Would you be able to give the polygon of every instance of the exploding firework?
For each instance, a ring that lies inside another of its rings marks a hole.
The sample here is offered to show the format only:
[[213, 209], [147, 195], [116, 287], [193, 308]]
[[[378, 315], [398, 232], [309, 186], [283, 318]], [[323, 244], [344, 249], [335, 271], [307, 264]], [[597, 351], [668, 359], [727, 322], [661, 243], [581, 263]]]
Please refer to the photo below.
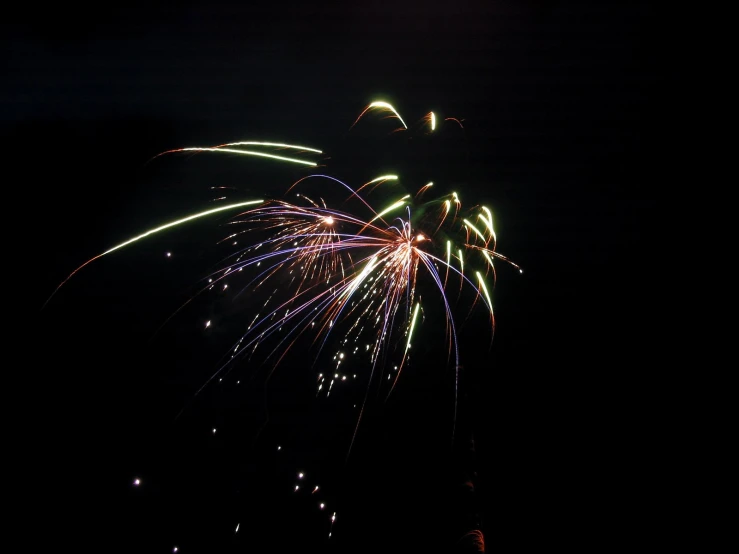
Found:
[[[494, 319], [490, 289], [495, 278], [495, 259], [516, 265], [496, 250], [496, 238], [491, 211], [483, 206], [464, 214], [458, 193], [452, 192], [424, 201], [435, 184], [431, 182], [376, 209], [361, 194], [366, 190], [373, 190], [399, 178], [395, 175], [383, 175], [354, 188], [329, 175], [311, 175], [296, 182], [289, 191], [298, 201], [268, 200], [240, 214], [230, 223], [241, 228], [223, 239], [228, 242], [256, 230], [267, 237], [235, 253], [225, 266], [208, 278], [207, 290], [242, 270], [255, 270], [247, 289], [268, 291], [264, 309], [256, 313], [234, 347], [230, 357], [212, 378], [233, 367], [233, 360], [251, 355], [272, 337], [276, 337], [267, 356], [276, 366], [301, 336], [309, 333], [321, 356], [333, 335], [341, 347], [332, 354], [336, 364], [334, 376], [320, 374], [318, 390], [328, 387], [329, 394], [336, 380], [347, 378], [340, 369], [350, 355], [366, 354], [371, 368], [370, 380], [390, 363], [393, 371], [388, 393], [393, 389], [406, 364], [416, 336], [423, 307], [420, 282], [429, 283], [442, 303], [449, 351], [459, 366], [455, 318], [449, 291], [455, 298], [467, 286], [488, 311], [492, 330]], [[354, 203], [357, 207], [340, 209], [296, 191], [309, 179], [318, 179], [330, 187], [341, 187], [349, 194], [345, 204]]]
[[[60, 286], [90, 262], [162, 231], [220, 212], [237, 211], [228, 224], [238, 228], [221, 240], [237, 245], [241, 235], [258, 234], [261, 238], [232, 253], [219, 270], [209, 275], [203, 291], [210, 290], [235, 273], [250, 269], [253, 277], [241, 291], [256, 292], [267, 291], [267, 300], [232, 349], [226, 362], [214, 372], [208, 382], [234, 367], [234, 361], [252, 354], [274, 336], [280, 337], [267, 357], [276, 366], [301, 336], [309, 332], [321, 356], [330, 338], [337, 335], [339, 344], [347, 347], [334, 352], [337, 370], [348, 362], [346, 349], [369, 356], [371, 379], [388, 365], [394, 368], [388, 393], [394, 388], [409, 358], [423, 305], [418, 282], [425, 280], [430, 283], [443, 307], [443, 321], [449, 350], [457, 367], [460, 363], [455, 318], [450, 292], [456, 297], [465, 287], [473, 291], [473, 303], [480, 301], [489, 312], [491, 331], [495, 323], [491, 293], [495, 280], [495, 260], [502, 260], [521, 271], [520, 267], [498, 251], [492, 211], [484, 205], [465, 209], [456, 190], [433, 195], [440, 186], [431, 181], [380, 206], [369, 199], [388, 183], [401, 181], [398, 175], [381, 175], [355, 187], [324, 173], [307, 175], [290, 186], [284, 198], [244, 201], [211, 209], [158, 226], [107, 250], [82, 264]], [[268, 159], [311, 167], [320, 165], [306, 156], [322, 154], [322, 150], [291, 144], [259, 141], [242, 141], [207, 147], [179, 148], [159, 155], [183, 152], [213, 152]], [[353, 123], [352, 128], [371, 111], [385, 112], [400, 124], [394, 131], [408, 131], [408, 127], [395, 108], [384, 100], [370, 103]], [[330, 205], [324, 198], [333, 188], [347, 194], [341, 205]], [[437, 131], [439, 124], [433, 111], [420, 120], [427, 132]], [[346, 377], [334, 372], [335, 378], [321, 374], [317, 388], [331, 390], [336, 379]], [[313, 197], [300, 190], [310, 182], [319, 181], [320, 198]], [[460, 119], [448, 117], [443, 120], [463, 127]]]
[[[348, 183], [322, 169], [304, 176], [286, 188], [282, 195], [231, 203], [165, 223], [113, 247], [83, 263], [60, 286], [90, 262], [156, 234], [217, 213], [233, 213], [226, 225], [228, 233], [219, 241], [233, 249], [217, 268], [206, 276], [192, 300], [212, 289], [236, 288], [238, 296], [252, 298], [253, 310], [241, 314], [245, 329], [198, 392], [238, 368], [241, 361], [259, 359], [272, 373], [291, 352], [313, 348], [312, 359], [321, 370], [316, 377], [316, 393], [327, 397], [344, 381], [356, 379], [361, 370], [365, 384], [377, 383], [386, 396], [391, 394], [412, 357], [413, 346], [424, 341], [422, 326], [442, 327], [451, 367], [459, 368], [458, 323], [477, 305], [487, 311], [491, 338], [495, 325], [492, 296], [496, 275], [496, 261], [503, 261], [520, 271], [520, 267], [499, 252], [491, 208], [475, 204], [465, 208], [460, 193], [432, 180], [405, 186], [402, 175], [388, 174], [369, 177], [361, 183]], [[242, 141], [207, 147], [182, 148], [161, 154], [208, 152], [266, 159], [312, 168], [322, 166], [321, 149], [276, 142]], [[372, 102], [361, 113], [350, 129], [373, 112], [383, 113], [398, 124], [393, 133], [411, 132], [399, 113], [387, 102]], [[431, 111], [418, 122], [426, 134], [438, 132], [441, 125], [463, 126], [457, 118], [440, 119]], [[370, 389], [368, 385], [356, 413], [348, 451], [354, 442]], [[459, 310], [462, 294], [469, 301]], [[301, 490], [302, 472], [294, 491]], [[432, 312], [440, 317], [425, 317]]]

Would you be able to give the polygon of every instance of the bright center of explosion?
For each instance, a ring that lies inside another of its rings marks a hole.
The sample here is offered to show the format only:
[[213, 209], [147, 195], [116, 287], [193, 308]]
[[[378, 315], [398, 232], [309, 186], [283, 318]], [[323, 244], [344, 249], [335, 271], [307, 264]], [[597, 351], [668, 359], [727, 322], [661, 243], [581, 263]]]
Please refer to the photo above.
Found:
[[326, 223], [327, 225], [331, 225], [335, 222], [334, 221], [333, 217], [329, 216], [328, 215], [325, 219], [324, 217], [324, 223]]

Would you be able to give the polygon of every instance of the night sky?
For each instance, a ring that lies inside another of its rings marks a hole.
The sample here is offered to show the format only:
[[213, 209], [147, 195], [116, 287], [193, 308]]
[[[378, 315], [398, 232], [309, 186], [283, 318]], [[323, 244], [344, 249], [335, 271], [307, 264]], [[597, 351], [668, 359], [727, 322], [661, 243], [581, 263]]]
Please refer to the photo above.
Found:
[[[12, 239], [22, 252], [7, 296], [20, 298], [28, 319], [22, 348], [6, 370], [21, 378], [18, 459], [25, 468], [22, 489], [32, 527], [23, 542], [74, 551], [157, 552], [448, 552], [468, 527], [460, 491], [466, 472], [476, 470], [474, 501], [488, 550], [516, 551], [547, 546], [589, 549], [628, 542], [647, 526], [653, 499], [643, 479], [660, 471], [649, 461], [659, 439], [649, 406], [655, 379], [645, 373], [658, 355], [652, 347], [661, 281], [651, 268], [662, 255], [656, 213], [675, 134], [663, 90], [670, 49], [670, 20], [648, 2], [636, 6], [567, 2], [346, 3], [339, 8], [309, 3], [134, 2], [117, 5], [20, 7], [3, 24], [1, 117]], [[225, 186], [234, 201], [276, 193], [307, 173], [303, 168], [250, 158], [175, 155], [151, 160], [165, 150], [241, 140], [272, 140], [315, 146], [331, 157], [326, 167], [350, 178], [396, 170], [407, 179], [453, 182], [464, 199], [492, 207], [500, 251], [525, 270], [500, 264], [493, 296], [497, 324], [492, 347], [485, 319], [475, 315], [460, 335], [464, 376], [455, 437], [475, 436], [475, 456], [472, 462], [452, 447], [454, 371], [434, 334], [389, 400], [375, 399], [346, 460], [354, 421], [342, 398], [362, 398], [359, 385], [322, 402], [315, 397], [315, 372], [304, 352], [289, 358], [264, 391], [263, 369], [195, 394], [244, 327], [240, 304], [223, 293], [198, 301], [161, 327], [225, 252], [214, 244], [224, 234], [221, 217], [157, 235], [94, 262], [69, 281], [42, 311], [41, 307], [57, 285], [84, 261], [153, 226], [213, 206], [214, 187]], [[348, 129], [369, 101], [390, 101], [407, 122], [418, 122], [430, 111], [464, 120], [465, 131], [402, 145], [376, 113], [361, 121], [368, 138], [349, 144]], [[266, 401], [271, 418], [262, 430]]]

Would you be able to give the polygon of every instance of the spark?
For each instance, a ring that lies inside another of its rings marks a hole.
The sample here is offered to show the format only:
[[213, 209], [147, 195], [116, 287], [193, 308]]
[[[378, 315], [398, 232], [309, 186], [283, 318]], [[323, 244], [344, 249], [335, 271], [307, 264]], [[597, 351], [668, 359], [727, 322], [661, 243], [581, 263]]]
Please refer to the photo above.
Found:
[[364, 185], [366, 185], [392, 180], [394, 181], [398, 179], [398, 176], [393, 174], [387, 174], [389, 175], [384, 175], [373, 179], [367, 183]]
[[496, 244], [497, 238], [493, 227], [492, 214], [490, 210], [484, 206], [482, 208], [484, 214], [478, 214], [478, 217], [483, 220], [492, 237], [494, 246]]
[[417, 303], [413, 314], [413, 317], [408, 335], [408, 340], [406, 346], [406, 350], [410, 349], [411, 344], [411, 340], [417, 317], [418, 315], [418, 311], [421, 303]]
[[361, 112], [359, 116], [355, 121], [352, 127], [359, 121], [366, 112], [374, 108], [378, 108], [390, 111], [401, 123], [406, 131], [408, 128], [400, 115], [392, 105], [387, 102], [383, 101], [373, 101]]
[[115, 246], [104, 252], [90, 259], [73, 271], [55, 290], [47, 300], [44, 305], [45, 306], [63, 285], [80, 270], [92, 262], [104, 256], [127, 246], [161, 231], [177, 226], [190, 221], [223, 211], [257, 204], [261, 204], [264, 200], [252, 200], [219, 207], [194, 214], [157, 227], [143, 233]]
[[493, 315], [493, 311], [492, 302], [491, 298], [489, 294], [483, 278], [479, 271], [476, 274], [478, 278], [481, 288], [485, 296], [491, 315]]
[[322, 154], [321, 150], [304, 146], [294, 145], [282, 143], [278, 143], [257, 141], [241, 141], [239, 142], [227, 143], [221, 146], [227, 147], [234, 146], [261, 146], [283, 148], [317, 153]]
[[272, 154], [268, 153], [249, 150], [243, 150], [225, 147], [186, 147], [165, 152], [159, 155], [182, 152], [218, 152], [229, 153], [266, 158], [314, 167], [316, 167], [317, 163], [305, 160]]
[[406, 199], [410, 197], [410, 195], [407, 195], [402, 198], [383, 210], [374, 217], [370, 222], [371, 223], [377, 220], [382, 218], [382, 216], [396, 209], [405, 205], [406, 203]]
[[420, 188], [416, 195], [416, 198], [420, 197], [426, 191], [433, 186], [433, 182], [430, 182]]
[[477, 234], [482, 240], [487, 242], [484, 235], [470, 222], [466, 219], [463, 219], [463, 222]]

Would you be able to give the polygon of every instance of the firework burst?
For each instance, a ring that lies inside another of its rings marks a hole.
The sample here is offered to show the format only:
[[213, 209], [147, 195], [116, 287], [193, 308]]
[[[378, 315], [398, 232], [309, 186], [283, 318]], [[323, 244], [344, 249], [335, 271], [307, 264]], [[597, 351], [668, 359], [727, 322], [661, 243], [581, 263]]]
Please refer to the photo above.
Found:
[[[495, 260], [502, 260], [521, 271], [520, 267], [497, 251], [497, 241], [491, 209], [478, 205], [466, 210], [456, 190], [433, 195], [441, 187], [433, 182], [422, 183], [416, 189], [381, 205], [370, 200], [388, 184], [401, 181], [398, 175], [381, 175], [355, 187], [327, 174], [309, 174], [291, 185], [283, 198], [239, 202], [200, 212], [156, 227], [107, 250], [82, 264], [60, 286], [90, 262], [157, 233], [218, 212], [237, 211], [227, 224], [237, 228], [220, 241], [237, 244], [242, 235], [259, 235], [259, 240], [246, 240], [247, 245], [231, 254], [217, 271], [209, 275], [201, 293], [236, 273], [246, 270], [252, 279], [241, 289], [247, 292], [267, 291], [267, 301], [253, 317], [221, 366], [202, 387], [234, 367], [236, 359], [253, 356], [258, 347], [274, 337], [267, 357], [274, 369], [301, 337], [310, 333], [319, 358], [332, 336], [343, 346], [333, 354], [338, 366], [348, 363], [346, 348], [351, 345], [354, 355], [362, 348], [371, 365], [369, 381], [387, 365], [394, 367], [388, 393], [392, 391], [410, 357], [424, 309], [419, 282], [427, 282], [443, 307], [443, 321], [433, 323], [445, 325], [449, 353], [456, 367], [460, 364], [454, 303], [465, 287], [473, 293], [473, 304], [480, 302], [489, 313], [491, 336], [495, 323], [491, 290], [495, 282]], [[159, 154], [211, 152], [268, 159], [315, 168], [319, 163], [305, 157], [323, 154], [319, 149], [277, 142], [243, 141], [207, 147], [180, 148]], [[382, 100], [368, 104], [350, 128], [373, 111], [385, 113], [401, 125], [393, 132], [408, 131], [408, 127], [394, 106]], [[449, 117], [441, 121], [431, 111], [418, 122], [426, 133], [437, 132], [440, 124], [450, 122], [462, 128], [462, 120]], [[333, 189], [346, 193], [344, 200], [333, 206], [324, 199]], [[324, 194], [317, 198], [301, 189], [316, 183]], [[332, 387], [335, 381], [321, 374], [317, 388]]]
[[[257, 309], [242, 312], [243, 330], [197, 394], [238, 367], [253, 366], [255, 356], [273, 372], [289, 353], [313, 348], [312, 360], [318, 367], [315, 394], [329, 396], [341, 382], [356, 379], [359, 372], [367, 385], [347, 447], [347, 456], [355, 440], [372, 382], [387, 396], [393, 391], [418, 344], [424, 342], [423, 326], [443, 327], [449, 363], [457, 372], [461, 362], [457, 334], [461, 321], [478, 305], [487, 312], [491, 339], [495, 328], [492, 292], [496, 277], [496, 262], [502, 261], [521, 271], [520, 267], [499, 252], [492, 210], [482, 205], [464, 206], [459, 193], [438, 182], [420, 182], [406, 187], [401, 175], [386, 174], [351, 184], [323, 171], [306, 175], [290, 185], [280, 197], [242, 201], [207, 210], [158, 226], [115, 246], [83, 263], [56, 290], [89, 263], [150, 236], [214, 214], [234, 212], [225, 225], [229, 232], [219, 241], [232, 249], [186, 304], [210, 290], [225, 290], [230, 284], [240, 298], [249, 297]], [[180, 148], [162, 154], [205, 152], [249, 157], [306, 167], [321, 167], [322, 150], [278, 142], [244, 141], [205, 147]], [[399, 113], [387, 101], [369, 103], [350, 128], [376, 111], [399, 123], [393, 134], [411, 132]], [[430, 111], [415, 125], [425, 133], [436, 133], [444, 124], [463, 129], [462, 119], [438, 117]], [[470, 301], [460, 308], [462, 294]]]

